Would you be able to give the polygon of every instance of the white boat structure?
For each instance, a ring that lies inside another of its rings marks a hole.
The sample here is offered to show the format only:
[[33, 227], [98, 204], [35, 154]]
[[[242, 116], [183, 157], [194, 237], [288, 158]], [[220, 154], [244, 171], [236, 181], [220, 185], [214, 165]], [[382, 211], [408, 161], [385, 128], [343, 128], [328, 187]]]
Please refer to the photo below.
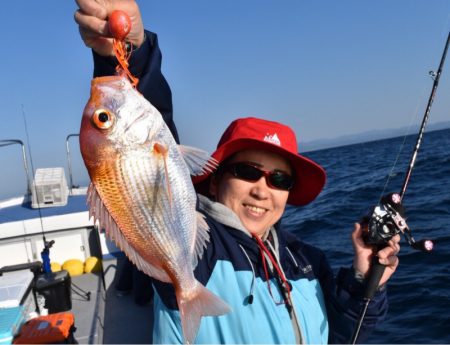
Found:
[[[37, 169], [33, 179], [30, 179], [25, 148], [20, 140], [0, 140], [0, 147], [17, 144], [21, 145], [25, 172], [27, 178], [25, 195], [0, 201], [0, 299], [4, 297], [12, 288], [3, 282], [11, 282], [12, 272], [22, 271], [29, 272], [31, 267], [41, 266], [41, 253], [45, 246], [44, 239], [47, 243], [54, 242], [50, 249], [51, 262], [62, 264], [68, 260], [76, 259], [85, 262], [88, 258], [95, 257], [101, 259], [101, 269], [94, 273], [86, 273], [70, 277], [70, 294], [71, 310], [75, 317], [75, 339], [80, 343], [88, 344], [109, 343], [152, 343], [152, 304], [141, 306], [135, 304], [132, 294], [118, 298], [114, 286], [115, 273], [123, 261], [123, 255], [113, 243], [105, 237], [104, 231], [100, 231], [89, 216], [86, 200], [87, 187], [74, 186], [73, 181], [69, 145], [69, 139], [79, 135], [71, 133], [66, 140], [66, 145], [69, 179], [67, 185], [64, 169], [60, 167], [54, 168]], [[45, 311], [36, 299], [36, 279], [34, 279], [28, 292], [33, 296], [32, 315], [24, 315], [23, 323], [29, 318]], [[0, 344], [9, 343], [12, 339], [2, 338], [2, 331], [0, 328]], [[15, 337], [20, 333], [20, 326], [10, 332]], [[20, 295], [20, 303], [24, 303], [25, 298]], [[3, 304], [0, 300], [0, 311]]]

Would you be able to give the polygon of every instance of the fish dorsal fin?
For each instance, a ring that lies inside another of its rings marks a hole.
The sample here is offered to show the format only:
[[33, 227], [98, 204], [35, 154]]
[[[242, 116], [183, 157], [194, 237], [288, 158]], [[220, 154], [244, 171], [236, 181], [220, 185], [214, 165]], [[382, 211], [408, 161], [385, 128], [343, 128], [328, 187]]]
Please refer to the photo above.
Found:
[[196, 222], [197, 226], [195, 240], [193, 244], [193, 248], [192, 253], [193, 251], [192, 259], [193, 269], [197, 266], [199, 260], [202, 258], [204, 250], [206, 247], [206, 242], [210, 241], [209, 227], [205, 220], [205, 216], [197, 211], [196, 214]]
[[183, 145], [179, 145], [179, 148], [186, 163], [189, 169], [191, 175], [195, 176], [204, 174], [206, 172], [212, 172], [218, 167], [218, 162], [207, 153], [207, 152], [200, 149], [188, 146]]
[[113, 240], [116, 244], [127, 256], [131, 262], [135, 264], [137, 268], [146, 274], [164, 282], [172, 282], [166, 272], [151, 265], [131, 246], [124, 236], [113, 218], [108, 211], [96, 189], [92, 182], [89, 186], [87, 194], [87, 202], [89, 206], [89, 218], [94, 217], [94, 223], [98, 221], [99, 223], [99, 229], [105, 229], [106, 235]]

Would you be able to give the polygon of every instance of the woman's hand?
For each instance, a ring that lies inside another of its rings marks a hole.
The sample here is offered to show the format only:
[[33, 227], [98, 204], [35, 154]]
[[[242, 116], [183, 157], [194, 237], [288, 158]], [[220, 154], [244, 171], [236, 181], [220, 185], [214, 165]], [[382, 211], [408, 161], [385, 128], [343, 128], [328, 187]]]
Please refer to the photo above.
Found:
[[[355, 223], [354, 230], [352, 233], [352, 240], [355, 253], [353, 264], [355, 271], [363, 274], [366, 279], [370, 272], [372, 258], [374, 254], [374, 246], [365, 244], [363, 237], [363, 228], [359, 223]], [[400, 235], [397, 234], [388, 242], [386, 247], [376, 253], [379, 259], [379, 263], [386, 266], [384, 273], [380, 281], [379, 285], [386, 283], [395, 271], [399, 263], [399, 260], [397, 256], [400, 250]]]
[[75, 0], [80, 8], [74, 13], [74, 18], [79, 27], [80, 35], [86, 46], [91, 48], [100, 55], [105, 56], [114, 56], [112, 41], [112, 36], [109, 30], [108, 23], [108, 16], [115, 10], [121, 10], [128, 14], [131, 20], [131, 30], [125, 40], [138, 48], [144, 42], [144, 29], [138, 5], [134, 0]]

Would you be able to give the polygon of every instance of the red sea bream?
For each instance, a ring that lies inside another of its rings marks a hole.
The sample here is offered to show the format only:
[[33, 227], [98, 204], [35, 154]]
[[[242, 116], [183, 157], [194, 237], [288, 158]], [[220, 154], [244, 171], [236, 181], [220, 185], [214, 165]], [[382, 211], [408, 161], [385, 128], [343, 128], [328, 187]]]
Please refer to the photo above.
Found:
[[196, 195], [189, 174], [200, 174], [202, 170], [214, 168], [206, 153], [198, 149], [177, 145], [161, 115], [130, 83], [125, 77], [110, 76], [93, 79], [91, 86], [91, 94], [83, 114], [80, 132], [80, 144], [81, 152], [91, 180], [88, 199], [91, 215], [140, 270], [161, 281], [172, 283], [175, 289], [185, 341], [190, 343], [194, 341], [201, 317], [205, 315], [220, 315], [229, 312], [227, 304], [208, 290], [194, 278], [193, 271], [209, 237], [208, 227], [201, 214], [196, 211]]

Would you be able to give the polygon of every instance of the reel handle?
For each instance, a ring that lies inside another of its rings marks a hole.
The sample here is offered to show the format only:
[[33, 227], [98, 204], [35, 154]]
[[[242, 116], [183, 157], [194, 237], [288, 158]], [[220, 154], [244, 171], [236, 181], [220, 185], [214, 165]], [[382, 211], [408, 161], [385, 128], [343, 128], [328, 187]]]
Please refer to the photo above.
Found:
[[434, 246], [434, 242], [432, 240], [426, 239], [424, 239], [417, 242], [414, 242], [410, 243], [411, 247], [414, 249], [419, 250], [425, 252], [430, 252], [433, 250]]
[[369, 300], [371, 300], [375, 294], [377, 290], [380, 281], [382, 277], [385, 270], [386, 266], [379, 263], [379, 259], [377, 256], [373, 256], [372, 259], [372, 263], [370, 272], [368, 280], [365, 288], [364, 295], [364, 299]]

